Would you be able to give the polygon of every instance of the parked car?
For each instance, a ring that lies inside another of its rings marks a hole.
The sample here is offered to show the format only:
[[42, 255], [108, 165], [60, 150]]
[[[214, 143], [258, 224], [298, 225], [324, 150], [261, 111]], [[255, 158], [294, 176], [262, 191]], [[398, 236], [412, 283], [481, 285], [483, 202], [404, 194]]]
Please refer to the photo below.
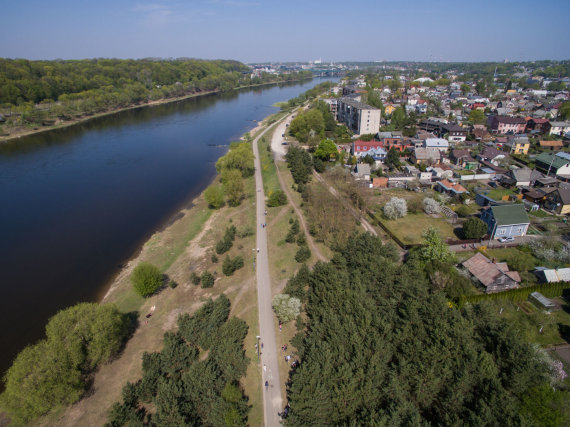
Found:
[[281, 143], [283, 144], [281, 145], [287, 145], [289, 144], [285, 141]]
[[489, 183], [488, 185], [494, 188], [497, 188], [497, 183], [495, 182], [489, 182]]
[[282, 137], [285, 137], [285, 134], [282, 134]]
[[515, 238], [510, 236], [506, 237], [503, 237], [499, 238], [499, 242], [503, 243], [507, 243], [514, 242], [515, 240]]

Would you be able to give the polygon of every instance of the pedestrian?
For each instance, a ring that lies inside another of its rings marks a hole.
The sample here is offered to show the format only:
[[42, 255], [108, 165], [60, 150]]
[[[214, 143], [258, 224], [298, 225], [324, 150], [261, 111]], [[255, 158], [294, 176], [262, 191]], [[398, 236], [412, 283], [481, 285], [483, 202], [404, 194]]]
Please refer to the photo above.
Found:
[[265, 373], [267, 369], [265, 363], [263, 366], [263, 370]]
[[263, 350], [264, 345], [262, 341], [261, 343], [261, 347]]
[[257, 250], [258, 254], [260, 250], [258, 247]]
[[265, 380], [265, 385], [267, 391], [269, 385], [267, 380], [266, 382]]

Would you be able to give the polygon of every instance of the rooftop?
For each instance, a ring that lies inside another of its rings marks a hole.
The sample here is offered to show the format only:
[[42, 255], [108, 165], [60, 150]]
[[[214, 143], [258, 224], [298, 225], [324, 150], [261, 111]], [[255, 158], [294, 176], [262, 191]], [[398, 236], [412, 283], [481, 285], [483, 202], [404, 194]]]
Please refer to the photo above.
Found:
[[343, 103], [351, 106], [355, 108], [361, 109], [374, 110], [378, 110], [379, 112], [379, 109], [355, 100], [351, 98], [347, 97], [343, 97], [339, 100]]
[[490, 207], [491, 210], [498, 226], [506, 225], [519, 224], [526, 224], [530, 223], [526, 210], [522, 204], [506, 204], [508, 205], [494, 206]]

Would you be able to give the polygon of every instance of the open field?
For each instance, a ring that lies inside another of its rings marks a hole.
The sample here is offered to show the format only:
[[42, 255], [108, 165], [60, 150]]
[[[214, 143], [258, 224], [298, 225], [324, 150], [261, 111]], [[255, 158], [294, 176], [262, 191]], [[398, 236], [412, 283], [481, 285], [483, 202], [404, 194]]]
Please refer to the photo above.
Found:
[[448, 238], [457, 239], [453, 231], [457, 225], [450, 224], [444, 217], [435, 218], [423, 213], [413, 214], [409, 214], [402, 218], [395, 220], [389, 220], [382, 218], [382, 213], [376, 213], [377, 220], [381, 222], [397, 237], [405, 244], [420, 244], [423, 242], [422, 231], [431, 226], [439, 230], [440, 235], [444, 240]]

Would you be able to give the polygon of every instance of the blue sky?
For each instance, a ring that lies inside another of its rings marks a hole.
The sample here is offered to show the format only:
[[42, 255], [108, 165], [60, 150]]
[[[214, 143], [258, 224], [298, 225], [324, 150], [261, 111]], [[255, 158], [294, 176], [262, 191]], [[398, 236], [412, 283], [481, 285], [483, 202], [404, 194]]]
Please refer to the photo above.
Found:
[[112, 57], [117, 58], [180, 57], [236, 59], [245, 62], [268, 61], [304, 61], [321, 58], [325, 61], [376, 60], [460, 61], [528, 60], [541, 59], [570, 59], [570, 0], [545, 0], [540, 2], [525, 0], [389, 0], [356, 0], [348, 1], [328, 0], [151, 0], [147, 1], [105, 0], [46, 1], [30, 0], [4, 1], [0, 10], [0, 57], [38, 59]]

